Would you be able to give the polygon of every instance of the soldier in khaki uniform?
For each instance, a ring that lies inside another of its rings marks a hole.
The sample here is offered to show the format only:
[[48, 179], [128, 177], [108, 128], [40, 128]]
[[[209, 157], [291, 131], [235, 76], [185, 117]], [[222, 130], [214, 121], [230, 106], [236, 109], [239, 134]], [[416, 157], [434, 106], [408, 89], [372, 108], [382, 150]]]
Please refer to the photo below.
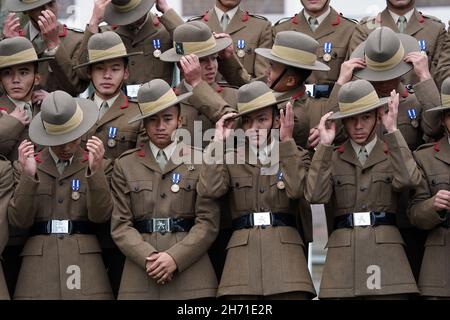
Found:
[[326, 72], [318, 72], [314, 71], [305, 83], [311, 84], [308, 88], [309, 93], [316, 98], [324, 97], [328, 98], [331, 93], [334, 84], [337, 80], [339, 76], [341, 65], [346, 58], [349, 42], [352, 34], [356, 26], [355, 22], [345, 17], [330, 6], [330, 0], [323, 0], [313, 2], [309, 0], [301, 0], [304, 9], [293, 17], [288, 19], [284, 18], [275, 23], [273, 30], [274, 38], [278, 32], [290, 30], [301, 32], [310, 36], [319, 42], [317, 54], [318, 60], [330, 67], [330, 71]]
[[[296, 218], [299, 199], [303, 197], [304, 186], [309, 163], [308, 151], [297, 148], [292, 137], [294, 126], [294, 116], [291, 103], [279, 113], [275, 95], [265, 83], [258, 81], [240, 87], [238, 97], [238, 112], [246, 138], [237, 136], [239, 142], [236, 148], [228, 149], [236, 137], [232, 135], [235, 114], [224, 115], [217, 124], [213, 143], [207, 147], [207, 164], [202, 169], [198, 191], [202, 196], [219, 200], [225, 196], [229, 196], [233, 225], [233, 233], [227, 247], [227, 255], [217, 295], [229, 299], [310, 299], [316, 295], [307, 266], [302, 235], [298, 232]], [[280, 134], [273, 134], [272, 129]]]
[[[166, 0], [156, 0], [156, 8], [163, 14], [160, 18], [149, 11], [155, 2], [151, 0], [95, 0], [94, 10], [84, 36], [82, 54], [79, 58], [80, 63], [86, 59], [86, 46], [89, 39], [93, 34], [111, 29], [119, 35], [129, 53], [143, 52], [143, 55], [137, 55], [130, 58], [129, 63], [130, 76], [125, 82], [128, 97], [135, 98], [140, 85], [153, 79], [160, 78], [171, 84], [175, 65], [162, 62], [159, 58], [161, 53], [172, 47], [172, 31], [184, 22], [174, 10], [168, 6]], [[109, 26], [99, 28], [99, 24], [103, 21], [107, 22]]]
[[214, 33], [226, 33], [230, 35], [235, 45], [235, 52], [241, 62], [252, 78], [264, 76], [268, 67], [267, 61], [255, 53], [255, 48], [270, 48], [272, 45], [271, 23], [264, 17], [257, 15], [251, 14], [240, 7], [241, 0], [216, 0], [214, 8], [206, 11], [203, 15], [192, 18], [188, 21], [200, 20], [207, 24]]
[[[334, 211], [334, 229], [327, 243], [328, 250], [320, 287], [319, 298], [394, 299], [403, 299], [418, 291], [415, 281], [404, 250], [404, 243], [395, 223], [399, 192], [420, 185], [421, 175], [406, 142], [397, 126], [397, 118], [399, 95], [393, 90], [390, 98], [379, 98], [373, 86], [366, 80], [358, 80], [343, 85], [339, 93], [339, 112], [325, 114], [319, 123], [320, 142], [312, 160], [307, 179], [306, 190], [306, 198], [312, 203], [333, 203]], [[349, 140], [335, 150], [332, 145], [335, 135], [336, 124], [326, 120], [342, 119]], [[375, 128], [381, 121], [387, 132], [382, 139], [377, 134]], [[386, 102], [389, 110], [385, 111]]]
[[414, 225], [428, 231], [428, 236], [425, 245], [425, 252], [422, 263], [418, 285], [422, 295], [429, 299], [450, 299], [450, 271], [448, 267], [450, 261], [449, 238], [450, 217], [449, 212], [450, 182], [449, 178], [450, 168], [450, 143], [449, 139], [450, 125], [450, 78], [446, 78], [442, 86], [441, 93], [442, 105], [428, 110], [427, 112], [436, 112], [441, 115], [442, 124], [445, 128], [445, 136], [437, 142], [423, 145], [414, 154], [417, 163], [422, 173], [423, 178], [421, 183], [416, 189], [411, 204], [409, 217]]
[[95, 223], [104, 223], [110, 218], [113, 207], [113, 201], [104, 171], [111, 170], [111, 166], [103, 160], [104, 148], [100, 139], [94, 137], [87, 142], [88, 153], [80, 147], [81, 137], [96, 121], [98, 113], [93, 102], [85, 99], [76, 99], [62, 91], [55, 91], [43, 99], [41, 111], [30, 124], [30, 136], [33, 142], [47, 147], [35, 156], [33, 144], [25, 139], [19, 147], [19, 161], [15, 164], [16, 189], [8, 210], [8, 219], [13, 226], [30, 229], [30, 236], [22, 252], [23, 259], [14, 295], [14, 299], [112, 299], [112, 293], [101, 255], [101, 250], [95, 232]]
[[[96, 135], [106, 147], [105, 158], [113, 161], [126, 151], [136, 148], [143, 142], [145, 131], [141, 122], [128, 123], [130, 120], [140, 113], [138, 104], [129, 100], [122, 90], [122, 86], [129, 77], [129, 59], [142, 54], [142, 52], [127, 53], [126, 49], [119, 35], [111, 31], [94, 34], [88, 41], [88, 61], [75, 67], [78, 68], [85, 67], [95, 90], [92, 98], [99, 113], [98, 119], [92, 128], [81, 138], [83, 147], [92, 135]], [[98, 234], [103, 251], [104, 260], [111, 282], [114, 294], [117, 294], [120, 284], [121, 273], [125, 259], [112, 240], [110, 234], [110, 223], [101, 226]]]
[[[405, 0], [386, 0], [387, 7], [375, 17], [369, 17], [362, 19], [355, 29], [350, 42], [348, 56], [350, 56], [358, 45], [367, 39], [368, 35], [380, 26], [388, 27], [395, 32], [407, 34], [417, 39], [423, 45], [420, 50], [425, 53], [428, 58], [428, 62], [431, 73], [434, 75], [437, 70], [436, 68], [438, 63], [440, 52], [442, 51], [446, 33], [444, 24], [437, 18], [423, 14], [415, 8], [415, 0], [403, 1]], [[413, 85], [420, 80], [412, 73], [408, 73], [403, 78], [404, 83]]]
[[[193, 21], [182, 25], [176, 28], [174, 32], [174, 48], [168, 50], [161, 55], [161, 60], [167, 62], [178, 62], [184, 78], [183, 81], [179, 84], [175, 90], [176, 94], [183, 94], [187, 92], [193, 92], [192, 96], [181, 104], [182, 127], [190, 132], [190, 144], [201, 149], [204, 143], [203, 140], [203, 135], [207, 129], [214, 128], [214, 124], [226, 113], [235, 111], [237, 100], [237, 90], [233, 88], [224, 88], [218, 85], [216, 81], [217, 71], [217, 55], [232, 43], [228, 38], [215, 39], [212, 33], [207, 26], [198, 21]], [[196, 126], [195, 121], [199, 121], [202, 127]]]
[[[438, 65], [434, 74], [434, 78], [437, 85], [440, 86], [446, 78], [450, 77], [450, 29], [449, 29], [446, 34], [445, 41], [442, 47], [440, 54]], [[449, 20], [449, 24], [450, 26], [450, 22]]]
[[181, 127], [180, 108], [179, 103], [193, 94], [188, 92], [177, 97], [170, 86], [162, 80], [156, 79], [144, 85], [139, 89], [138, 98], [141, 114], [130, 121], [143, 121], [150, 141], [140, 148], [125, 153], [115, 161], [112, 187], [115, 204], [112, 219], [112, 235], [118, 246], [127, 257], [123, 273], [118, 299], [197, 299], [214, 297], [217, 289], [217, 279], [207, 253], [217, 234], [219, 226], [219, 206], [210, 199], [199, 196], [196, 191], [202, 162], [202, 152], [172, 138], [176, 135], [176, 130]]
[[[14, 189], [14, 182], [11, 164], [8, 160], [3, 157], [0, 157], [0, 225], [0, 257], [8, 241], [8, 227], [7, 210], [10, 199], [12, 197]], [[3, 274], [3, 268], [0, 262], [0, 300], [8, 300], [10, 297], [8, 290], [7, 284], [5, 278]]]
[[[21, 30], [20, 25], [19, 18], [15, 18], [14, 13], [10, 14], [5, 22], [3, 33], [4, 37], [24, 36], [30, 40], [33, 44], [39, 57], [49, 56], [56, 58], [40, 65], [39, 72], [41, 76], [40, 87], [47, 92], [51, 92], [57, 90], [63, 90], [74, 96], [79, 94], [86, 90], [89, 82], [86, 75], [72, 69], [78, 56], [83, 35], [79, 30], [71, 29], [57, 21], [58, 4], [56, 0], [8, 0], [6, 6], [10, 12], [22, 12], [29, 16], [30, 22]], [[34, 94], [34, 102], [38, 101], [41, 102], [46, 92], [39, 91]]]
[[[418, 52], [419, 48], [416, 39], [408, 35], [395, 33], [387, 27], [380, 27], [371, 33], [365, 42], [361, 43], [352, 54], [351, 59], [343, 64], [353, 65], [353, 76], [370, 81], [375, 88], [379, 96], [388, 98], [390, 91], [396, 89], [401, 95], [398, 113], [398, 127], [407, 143], [410, 150], [414, 150], [426, 141], [440, 137], [442, 132], [439, 115], [424, 111], [440, 104], [439, 93], [428, 68], [426, 57]], [[406, 215], [409, 198], [409, 192], [404, 192], [399, 203], [397, 215], [397, 222], [403, 238], [407, 245], [407, 253], [414, 275], [418, 278], [421, 261], [423, 254], [423, 244], [426, 238], [426, 233], [412, 227]], [[407, 92], [401, 82], [401, 77], [412, 69], [420, 81], [413, 86], [414, 94]], [[384, 129], [381, 125], [378, 129], [379, 138], [383, 137]], [[351, 80], [351, 75], [344, 76], [344, 82]]]

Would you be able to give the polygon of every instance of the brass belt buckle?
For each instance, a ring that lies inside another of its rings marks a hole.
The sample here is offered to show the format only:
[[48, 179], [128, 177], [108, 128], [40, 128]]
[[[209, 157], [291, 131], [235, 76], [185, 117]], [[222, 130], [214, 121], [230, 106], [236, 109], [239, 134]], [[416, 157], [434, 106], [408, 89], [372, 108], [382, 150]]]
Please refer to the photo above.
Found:
[[371, 216], [370, 212], [356, 212], [354, 213], [353, 214], [353, 225], [354, 227], [363, 226], [370, 226], [371, 224]]

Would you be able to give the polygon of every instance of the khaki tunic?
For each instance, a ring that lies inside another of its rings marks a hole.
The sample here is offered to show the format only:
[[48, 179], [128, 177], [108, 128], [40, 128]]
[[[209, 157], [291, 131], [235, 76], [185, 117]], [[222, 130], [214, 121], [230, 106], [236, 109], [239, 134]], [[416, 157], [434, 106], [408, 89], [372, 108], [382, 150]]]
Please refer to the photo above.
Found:
[[[147, 142], [142, 149], [135, 149], [123, 154], [115, 163], [112, 181], [112, 187], [115, 206], [112, 217], [112, 236], [117, 245], [126, 257], [118, 299], [192, 299], [214, 297], [217, 289], [217, 280], [207, 252], [217, 235], [219, 227], [219, 207], [211, 200], [198, 196], [196, 191], [201, 165], [189, 164], [194, 159], [202, 159], [202, 153], [179, 143], [173, 154], [181, 154], [184, 160], [175, 165], [173, 155], [162, 172], [153, 155]], [[187, 232], [165, 233], [139, 233], [133, 226], [133, 220], [154, 218], [178, 218], [195, 219], [195, 225]], [[175, 260], [177, 267], [173, 280], [163, 285], [159, 285], [145, 272], [146, 258], [155, 252], [166, 252]], [[179, 184], [180, 190], [177, 194], [171, 191], [173, 172], [182, 175]]]
[[444, 80], [448, 77], [450, 77], [450, 32], [448, 31], [445, 38], [445, 41], [441, 50], [438, 65], [435, 72], [434, 77], [435, 80], [438, 87], [439, 88], [440, 88]]
[[[218, 291], [218, 296], [242, 295], [249, 295], [268, 296], [282, 293], [302, 291], [315, 297], [315, 291], [307, 266], [304, 250], [304, 243], [300, 234], [296, 228], [288, 226], [279, 226], [275, 227], [257, 227], [234, 231], [227, 246], [227, 256]], [[299, 198], [303, 197], [304, 185], [309, 164], [308, 152], [297, 148], [293, 140], [279, 144], [280, 161], [278, 164], [284, 175], [285, 190], [279, 190], [277, 186], [278, 178], [276, 174], [270, 175], [262, 175], [260, 163], [254, 164], [249, 155], [242, 147], [238, 147], [237, 151], [228, 153], [226, 159], [245, 160], [232, 164], [209, 164], [204, 166], [202, 170], [198, 192], [205, 197], [220, 200], [224, 195], [229, 195], [232, 219], [235, 219], [253, 212], [273, 212], [285, 214], [297, 215]], [[212, 143], [209, 148], [220, 150], [221, 143]]]
[[[2, 157], [1, 156], [0, 163], [0, 229], [0, 256], [8, 241], [8, 227], [7, 210], [9, 202], [14, 190], [14, 183], [12, 170], [11, 163]], [[5, 279], [3, 273], [2, 267], [0, 262], [0, 300], [9, 300], [9, 294]]]
[[[281, 20], [274, 25], [273, 30], [274, 38], [278, 32], [290, 30], [297, 31], [308, 35], [318, 41], [320, 45], [317, 51], [318, 62], [319, 61], [329, 66], [331, 70], [327, 72], [317, 71], [313, 71], [311, 75], [307, 80], [307, 83], [322, 84], [332, 84], [336, 82], [339, 76], [341, 64], [345, 61], [350, 39], [356, 26], [355, 22], [343, 16], [331, 8], [331, 12], [313, 33], [304, 15], [304, 9], [293, 17], [286, 21]], [[323, 59], [324, 53], [324, 45], [327, 41], [332, 44], [331, 61], [328, 62]]]
[[[440, 52], [442, 51], [446, 34], [445, 25], [438, 19], [434, 17], [425, 15], [415, 9], [413, 14], [407, 25], [404, 33], [412, 36], [419, 40], [426, 40], [427, 46], [427, 53], [429, 60], [429, 67], [433, 76], [435, 74]], [[390, 28], [399, 34], [399, 30], [387, 8], [375, 17], [371, 17], [362, 19], [355, 29], [349, 44], [348, 58], [359, 44], [366, 40], [371, 31], [380, 26], [385, 26]], [[419, 81], [413, 71], [411, 71], [403, 77], [403, 82], [407, 84], [414, 84]]]
[[[88, 174], [88, 155], [80, 148], [75, 154], [71, 164], [67, 166], [62, 175], [58, 173], [54, 160], [46, 148], [36, 156], [37, 166], [37, 179], [32, 179], [25, 174], [21, 175], [18, 162], [15, 166], [15, 173], [18, 183], [8, 209], [8, 217], [11, 224], [16, 227], [23, 228], [29, 228], [35, 223], [54, 219], [59, 220], [67, 219], [78, 221], [90, 221], [94, 223], [104, 223], [109, 219], [113, 208], [113, 202], [104, 172], [100, 170], [94, 174]], [[21, 254], [23, 259], [13, 299], [112, 299], [112, 292], [102, 259], [100, 246], [95, 235], [79, 234], [72, 235], [44, 235], [30, 236]], [[81, 278], [81, 289], [69, 289], [68, 283], [72, 274], [70, 270], [71, 266], [79, 266]], [[71, 179], [80, 179], [80, 199], [75, 201], [71, 197]], [[111, 165], [104, 162], [105, 172], [112, 170]]]
[[266, 59], [254, 53], [256, 48], [271, 48], [272, 44], [271, 23], [264, 17], [250, 14], [242, 9], [238, 10], [224, 32], [218, 19], [215, 9], [209, 9], [203, 16], [195, 17], [189, 21], [202, 19], [201, 20], [208, 25], [213, 32], [220, 33], [225, 32], [231, 36], [236, 54], [239, 50], [237, 46], [239, 40], [245, 40], [245, 56], [238, 58], [249, 74], [253, 77], [259, 77], [265, 75], [267, 69], [269, 65]]
[[418, 285], [422, 295], [429, 296], [450, 297], [450, 233], [449, 229], [438, 225], [444, 220], [435, 210], [433, 206], [434, 196], [439, 190], [445, 190], [450, 191], [450, 148], [447, 135], [436, 143], [431, 143], [420, 147], [414, 154], [417, 163], [422, 172], [422, 183], [416, 188], [411, 204], [409, 217], [414, 225], [422, 229], [429, 230], [428, 236], [425, 246], [425, 252], [422, 264]]
[[[307, 179], [306, 198], [313, 204], [323, 204], [332, 202], [335, 217], [355, 212], [382, 211], [396, 213], [399, 192], [417, 186], [421, 180], [421, 176], [408, 147], [399, 130], [394, 133], [385, 135], [386, 145], [379, 138], [363, 167], [357, 158], [349, 140], [334, 151], [332, 146], [319, 145], [314, 155]], [[319, 298], [336, 298], [413, 293], [418, 292], [416, 284], [404, 250], [404, 242], [396, 226], [389, 225], [337, 229], [332, 233], [326, 246], [328, 250], [321, 283]], [[367, 283], [371, 274], [367, 269], [374, 265], [378, 266], [381, 273], [381, 289], [369, 289]]]

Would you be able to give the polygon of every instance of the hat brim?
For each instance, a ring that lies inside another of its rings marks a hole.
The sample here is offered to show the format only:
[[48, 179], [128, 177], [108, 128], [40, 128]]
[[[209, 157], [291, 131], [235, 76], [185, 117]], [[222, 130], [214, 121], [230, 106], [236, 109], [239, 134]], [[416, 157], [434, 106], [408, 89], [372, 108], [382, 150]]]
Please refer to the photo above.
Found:
[[6, 7], [9, 11], [14, 12], [24, 12], [32, 10], [40, 7], [52, 1], [53, 0], [41, 0], [31, 4], [26, 4], [20, 1], [17, 1], [11, 0], [6, 3]]
[[111, 60], [116, 59], [123, 58], [127, 58], [132, 56], [141, 55], [144, 53], [142, 52], [134, 52], [125, 55], [121, 55], [110, 57], [101, 58], [96, 60], [86, 62], [79, 65], [74, 66], [73, 68], [74, 70], [80, 68], [88, 66], [94, 64]]
[[[228, 38], [218, 38], [220, 39], [216, 39], [216, 46], [213, 48], [203, 52], [199, 53], [194, 53], [200, 58], [205, 57], [219, 52], [223, 50], [232, 44], [232, 40]], [[161, 54], [160, 59], [161, 61], [170, 62], [179, 62], [184, 55], [177, 54], [175, 48], [172, 48], [168, 50]]]
[[194, 94], [191, 92], [187, 92], [177, 97], [176, 101], [171, 102], [167, 104], [161, 106], [149, 113], [144, 115], [140, 114], [131, 119], [128, 123], [130, 124], [137, 121], [142, 120], [146, 118], [156, 114], [170, 107], [180, 103], [192, 96]]
[[262, 56], [267, 59], [286, 65], [297, 68], [315, 71], [331, 71], [330, 67], [326, 65], [321, 62], [316, 60], [313, 65], [309, 65], [298, 63], [284, 59], [283, 59], [272, 54], [272, 50], [267, 48], [258, 48], [254, 50], [257, 54]]
[[92, 101], [87, 99], [75, 98], [83, 113], [83, 119], [80, 125], [72, 131], [61, 135], [51, 135], [47, 133], [43, 125], [41, 116], [42, 112], [39, 112], [32, 120], [29, 127], [29, 135], [31, 140], [35, 143], [44, 146], [53, 146], [62, 145], [73, 141], [79, 138], [88, 132], [96, 122], [98, 118], [98, 106]]
[[113, 3], [109, 3], [105, 9], [104, 19], [109, 25], [113, 25], [122, 26], [131, 24], [135, 22], [141, 18], [145, 15], [150, 11], [154, 4], [154, 0], [142, 0], [138, 6], [132, 10], [128, 12], [121, 12], [117, 11]]
[[388, 102], [389, 98], [385, 97], [387, 98], [381, 98], [379, 102], [379, 103], [364, 108], [351, 113], [346, 113], [344, 114], [340, 112], [336, 112], [331, 115], [328, 120], [335, 120], [342, 119], [369, 112], [382, 106], [386, 105]]
[[55, 59], [54, 57], [43, 57], [45, 58], [41, 58], [28, 61], [16, 62], [2, 66], [0, 66], [0, 70], [3, 69], [19, 65], [29, 64], [40, 63], [52, 60], [56, 60]]
[[275, 103], [270, 103], [264, 104], [253, 109], [243, 112], [237, 114], [230, 119], [236, 119], [253, 112], [258, 111], [262, 109], [266, 108], [270, 106], [277, 106], [278, 109], [281, 109], [278, 107], [278, 103], [279, 104], [287, 101], [291, 99], [288, 97], [289, 98], [277, 99]]
[[[353, 74], [358, 78], [366, 80], [375, 82], [384, 81], [395, 79], [400, 77], [404, 75], [413, 69], [413, 65], [405, 62], [402, 57], [401, 62], [393, 68], [389, 70], [381, 71], [377, 71], [367, 68], [355, 70]], [[400, 34], [396, 33], [401, 42], [404, 48], [405, 56], [410, 53], [420, 51], [418, 43], [416, 39], [411, 36], [404, 34]], [[363, 42], [355, 49], [350, 58], [360, 58], [365, 59], [365, 48], [367, 40]]]
[[450, 110], [450, 106], [436, 106], [438, 107], [434, 107], [427, 110], [424, 112], [436, 112]]

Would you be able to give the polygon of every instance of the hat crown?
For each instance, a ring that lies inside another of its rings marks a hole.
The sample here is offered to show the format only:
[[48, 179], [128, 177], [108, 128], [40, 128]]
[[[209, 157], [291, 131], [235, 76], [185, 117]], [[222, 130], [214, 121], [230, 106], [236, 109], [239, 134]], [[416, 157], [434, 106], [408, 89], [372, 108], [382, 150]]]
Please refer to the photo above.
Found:
[[89, 39], [88, 44], [88, 50], [107, 50], [111, 48], [119, 45], [123, 45], [123, 41], [122, 40], [118, 34], [112, 31], [106, 31], [108, 32], [98, 33], [95, 34]]
[[279, 46], [291, 48], [296, 50], [300, 50], [308, 52], [316, 55], [317, 50], [319, 47], [319, 43], [313, 38], [303, 33], [295, 31], [284, 31], [277, 33], [274, 42], [274, 46]]
[[177, 27], [174, 31], [173, 38], [174, 42], [178, 43], [191, 42], [203, 42], [208, 40], [212, 37], [212, 33], [209, 27], [205, 23], [198, 21], [191, 21], [193, 22], [188, 22], [181, 25]]
[[[138, 95], [138, 101], [140, 104], [144, 103], [155, 102], [168, 92], [173, 90], [168, 83], [161, 79], [155, 79], [144, 84], [139, 88]], [[176, 100], [176, 96], [174, 93], [175, 98]]]
[[[29, 40], [24, 37], [15, 37], [11, 38], [7, 38], [1, 41], [0, 42], [0, 56], [10, 56], [30, 49], [34, 49], [33, 45], [30, 40]], [[37, 59], [37, 54], [36, 57]]]
[[379, 27], [372, 32], [368, 36], [365, 48], [365, 55], [372, 60], [376, 62], [384, 62], [392, 58], [397, 53], [399, 49], [402, 45], [400, 40], [397, 36], [394, 31], [387, 27]]
[[41, 107], [41, 117], [44, 122], [54, 125], [61, 125], [66, 123], [72, 118], [75, 113], [77, 109], [77, 103], [75, 99], [67, 93], [63, 91], [54, 91], [47, 96], [43, 101]]
[[441, 86], [441, 94], [444, 95], [450, 95], [450, 77], [447, 77], [443, 82]]
[[254, 81], [252, 82], [244, 85], [239, 88], [238, 93], [238, 103], [247, 103], [252, 101], [256, 99], [265, 94], [271, 93], [273, 94], [272, 90], [263, 82], [259, 81]]
[[338, 99], [339, 103], [353, 103], [376, 91], [373, 86], [369, 81], [360, 79], [360, 80], [351, 81], [343, 85], [340, 90], [338, 95]]

